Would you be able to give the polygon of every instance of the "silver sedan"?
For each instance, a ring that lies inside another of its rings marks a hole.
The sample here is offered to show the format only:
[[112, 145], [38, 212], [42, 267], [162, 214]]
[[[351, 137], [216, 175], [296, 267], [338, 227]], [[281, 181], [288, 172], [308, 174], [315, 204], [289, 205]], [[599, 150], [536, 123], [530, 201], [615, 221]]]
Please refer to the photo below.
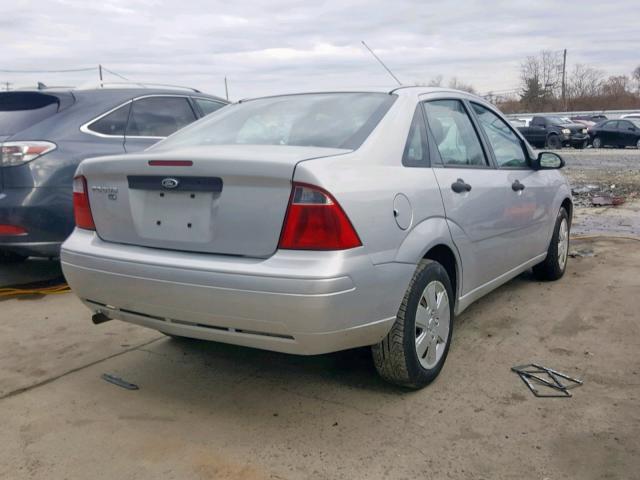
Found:
[[117, 319], [152, 328], [172, 336], [190, 337], [298, 354], [317, 354], [370, 345], [377, 370], [387, 380], [413, 389], [425, 386], [441, 372], [451, 341], [455, 316], [480, 297], [531, 267], [539, 279], [560, 279], [566, 268], [572, 205], [570, 189], [559, 169], [564, 163], [557, 154], [544, 152], [536, 156], [523, 138], [492, 105], [471, 94], [447, 89], [403, 87], [388, 90], [296, 94], [246, 100], [223, 108], [166, 139], [144, 153], [88, 159], [79, 166], [74, 183], [75, 230], [62, 247], [62, 266], [70, 286], [94, 314], [95, 323]]

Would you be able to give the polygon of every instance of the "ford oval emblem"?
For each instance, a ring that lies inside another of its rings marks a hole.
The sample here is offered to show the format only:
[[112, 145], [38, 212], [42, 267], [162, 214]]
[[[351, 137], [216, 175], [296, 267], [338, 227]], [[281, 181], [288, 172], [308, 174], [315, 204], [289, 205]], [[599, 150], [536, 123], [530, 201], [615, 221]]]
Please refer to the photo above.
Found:
[[172, 189], [176, 188], [179, 184], [179, 180], [178, 180], [174, 178], [164, 178], [161, 182], [162, 187], [168, 189]]

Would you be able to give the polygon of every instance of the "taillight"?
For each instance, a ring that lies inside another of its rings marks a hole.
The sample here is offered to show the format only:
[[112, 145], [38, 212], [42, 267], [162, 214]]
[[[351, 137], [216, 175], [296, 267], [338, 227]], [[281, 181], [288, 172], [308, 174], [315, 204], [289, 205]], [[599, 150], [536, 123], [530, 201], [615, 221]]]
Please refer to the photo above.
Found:
[[90, 230], [95, 230], [95, 226], [90, 207], [86, 180], [84, 176], [76, 176], [73, 181], [73, 199], [75, 222], [77, 227]]
[[279, 244], [279, 249], [312, 250], [340, 250], [354, 248], [362, 245], [360, 240], [348, 217], [333, 197], [327, 192], [315, 186], [298, 183], [294, 183], [292, 192]]
[[0, 236], [23, 236], [28, 234], [27, 230], [20, 226], [7, 224], [0, 224]]
[[54, 143], [43, 141], [26, 141], [24, 142], [6, 142], [1, 144], [0, 151], [0, 166], [18, 166], [33, 160], [57, 148]]

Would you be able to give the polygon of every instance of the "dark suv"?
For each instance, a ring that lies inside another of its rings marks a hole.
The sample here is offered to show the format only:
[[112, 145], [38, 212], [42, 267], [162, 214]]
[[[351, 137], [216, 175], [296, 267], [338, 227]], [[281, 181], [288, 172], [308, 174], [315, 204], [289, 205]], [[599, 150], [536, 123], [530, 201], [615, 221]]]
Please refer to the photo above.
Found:
[[140, 151], [205, 115], [225, 106], [228, 102], [192, 89], [139, 87], [135, 88], [103, 88], [87, 90], [48, 90], [0, 92], [0, 258], [17, 260], [29, 256], [58, 257], [60, 245], [73, 229], [74, 223], [72, 208], [72, 178], [77, 167], [83, 158]]

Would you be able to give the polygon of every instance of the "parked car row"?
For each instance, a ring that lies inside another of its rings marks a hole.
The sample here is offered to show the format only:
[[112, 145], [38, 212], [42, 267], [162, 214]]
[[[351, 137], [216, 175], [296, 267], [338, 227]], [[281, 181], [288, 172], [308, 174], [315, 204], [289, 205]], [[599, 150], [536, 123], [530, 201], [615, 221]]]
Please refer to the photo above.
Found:
[[74, 228], [72, 208], [72, 183], [74, 172], [82, 160], [89, 157], [141, 151], [185, 126], [228, 104], [225, 100], [190, 89], [139, 88], [114, 88], [18, 91], [0, 93], [0, 254], [5, 259], [19, 260], [29, 256], [58, 256], [61, 244]]
[[569, 118], [554, 115], [510, 118], [509, 122], [520, 131], [530, 144], [538, 148], [546, 148], [557, 149], [569, 146], [580, 149], [584, 148], [590, 145], [594, 148], [613, 147], [621, 148], [632, 147], [640, 148], [640, 114], [628, 114], [617, 120], [609, 120], [603, 115], [578, 116]]

